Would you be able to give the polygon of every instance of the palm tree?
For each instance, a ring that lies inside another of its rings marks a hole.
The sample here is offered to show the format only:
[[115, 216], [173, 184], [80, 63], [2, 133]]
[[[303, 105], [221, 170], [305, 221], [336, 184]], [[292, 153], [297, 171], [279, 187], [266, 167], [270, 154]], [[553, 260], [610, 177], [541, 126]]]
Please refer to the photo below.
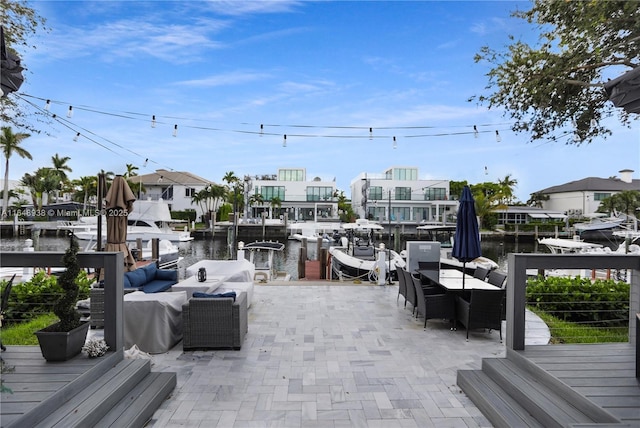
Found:
[[502, 195], [501, 202], [508, 205], [512, 203], [514, 196], [513, 192], [515, 187], [517, 186], [517, 179], [512, 179], [511, 174], [507, 174], [502, 180], [498, 180], [498, 184], [500, 188], [500, 192]]
[[275, 218], [275, 208], [280, 208], [282, 205], [282, 201], [278, 196], [274, 196], [271, 200], [270, 203], [273, 211], [272, 218]]
[[77, 179], [72, 182], [76, 187], [81, 189], [78, 191], [74, 192], [74, 200], [80, 202], [80, 199], [83, 203], [83, 212], [86, 212], [87, 207], [87, 203], [89, 199], [89, 195], [94, 194], [97, 190], [97, 176], [84, 176]]
[[31, 154], [25, 149], [20, 146], [21, 142], [30, 136], [29, 134], [19, 133], [14, 134], [10, 127], [2, 127], [2, 131], [0, 134], [0, 146], [2, 147], [2, 151], [6, 160], [5, 165], [4, 183], [3, 196], [2, 219], [5, 219], [7, 215], [9, 196], [9, 160], [14, 153], [21, 157], [31, 160], [33, 159]]
[[262, 195], [263, 194], [257, 193], [255, 194], [253, 194], [249, 199], [249, 204], [250, 206], [259, 205], [263, 205], [264, 203], [264, 199]]
[[537, 192], [530, 195], [530, 199], [527, 201], [526, 205], [528, 206], [542, 208], [544, 203], [542, 202], [550, 200], [550, 195]]
[[58, 186], [56, 186], [56, 201], [58, 200], [59, 194], [59, 190], [61, 190], [65, 183], [69, 181], [66, 172], [72, 172], [72, 169], [66, 164], [71, 158], [67, 156], [61, 157], [56, 153], [52, 158], [53, 167], [53, 171], [57, 175], [58, 179]]

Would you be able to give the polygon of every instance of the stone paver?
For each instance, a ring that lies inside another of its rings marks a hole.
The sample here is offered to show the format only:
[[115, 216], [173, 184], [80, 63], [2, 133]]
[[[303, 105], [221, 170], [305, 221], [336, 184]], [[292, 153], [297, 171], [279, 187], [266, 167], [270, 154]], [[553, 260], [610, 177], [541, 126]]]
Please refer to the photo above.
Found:
[[173, 371], [177, 373], [177, 387], [146, 426], [155, 428], [181, 426], [226, 427], [491, 427], [489, 423], [456, 384], [457, 369], [479, 369], [483, 357], [503, 357], [506, 348], [499, 340], [498, 332], [473, 331], [467, 343], [464, 329], [450, 331], [448, 322], [429, 321], [425, 331], [422, 320], [413, 319], [410, 304], [405, 309], [403, 297], [396, 303], [398, 286], [357, 285], [343, 286], [298, 281], [285, 286], [256, 285], [252, 306], [249, 310], [249, 330], [241, 350], [182, 352], [181, 343], [168, 353], [153, 355], [153, 371]]

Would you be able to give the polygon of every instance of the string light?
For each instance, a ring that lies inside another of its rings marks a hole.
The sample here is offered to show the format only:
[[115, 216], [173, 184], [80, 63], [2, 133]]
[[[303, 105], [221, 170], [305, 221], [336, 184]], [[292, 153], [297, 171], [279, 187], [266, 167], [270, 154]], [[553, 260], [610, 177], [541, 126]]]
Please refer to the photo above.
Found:
[[259, 134], [261, 138], [263, 135], [264, 125], [262, 124], [260, 124], [260, 134]]
[[474, 133], [474, 137], [477, 138], [478, 138], [479, 132], [476, 125], [473, 126]]
[[45, 105], [44, 109], [47, 111], [49, 111], [50, 110], [51, 102], [48, 98], [45, 103]]
[[173, 133], [173, 137], [177, 137], [178, 125], [176, 124], [175, 123]]
[[146, 158], [143, 164], [143, 168], [146, 168], [148, 162], [148, 158]]
[[287, 136], [288, 135], [284, 134], [283, 139], [283, 147], [287, 147]]
[[501, 137], [498, 130], [495, 131], [496, 136], [496, 140], [497, 142], [501, 142]]
[[156, 127], [156, 116], [154, 115], [152, 116], [151, 127], [154, 128]]
[[373, 132], [371, 126], [369, 129], [369, 140], [372, 140], [373, 138]]
[[591, 128], [596, 128], [597, 126], [597, 121], [595, 119], [591, 119], [590, 124]]
[[396, 138], [397, 137], [393, 136], [393, 149], [397, 149], [397, 143]]
[[79, 133], [81, 132], [76, 132], [78, 133], [74, 136], [73, 141], [77, 142], [81, 134]]
[[67, 115], [65, 115], [69, 118], [73, 117], [73, 107], [71, 106], [69, 106], [69, 108], [67, 112]]

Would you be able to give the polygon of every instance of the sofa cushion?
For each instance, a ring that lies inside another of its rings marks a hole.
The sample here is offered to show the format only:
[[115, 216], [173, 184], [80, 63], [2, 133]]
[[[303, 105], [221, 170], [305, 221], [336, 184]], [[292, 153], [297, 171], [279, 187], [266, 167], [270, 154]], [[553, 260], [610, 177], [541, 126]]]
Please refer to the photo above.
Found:
[[227, 298], [231, 297], [235, 302], [236, 298], [236, 293], [235, 291], [231, 291], [229, 292], [212, 294], [208, 293], [200, 292], [194, 292], [193, 295], [194, 298]]
[[[128, 276], [125, 273], [123, 281], [124, 287], [125, 288], [132, 288], [131, 283]], [[103, 285], [99, 288], [104, 288], [104, 284], [101, 284]]]
[[158, 269], [155, 263], [151, 263], [141, 268], [144, 272], [146, 277], [146, 282], [149, 282], [155, 279], [156, 279], [156, 273]]
[[147, 283], [142, 287], [142, 291], [147, 294], [152, 293], [156, 293], [166, 291], [170, 289], [175, 283], [174, 281], [160, 280], [154, 280], [148, 283]]
[[152, 279], [161, 280], [165, 280], [177, 282], [177, 270], [167, 269], [157, 269], [155, 274], [155, 278]]
[[125, 276], [129, 279], [131, 287], [138, 288], [144, 286], [147, 281], [145, 272], [141, 269], [138, 269], [125, 273]]

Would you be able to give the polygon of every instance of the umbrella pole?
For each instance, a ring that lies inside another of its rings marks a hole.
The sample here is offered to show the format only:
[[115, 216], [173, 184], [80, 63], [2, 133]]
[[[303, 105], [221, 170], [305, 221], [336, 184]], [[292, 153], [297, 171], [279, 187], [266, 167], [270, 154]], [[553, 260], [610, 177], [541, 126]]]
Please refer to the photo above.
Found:
[[466, 270], [466, 262], [463, 261], [463, 273], [462, 290], [466, 289], [465, 288], [465, 284]]

